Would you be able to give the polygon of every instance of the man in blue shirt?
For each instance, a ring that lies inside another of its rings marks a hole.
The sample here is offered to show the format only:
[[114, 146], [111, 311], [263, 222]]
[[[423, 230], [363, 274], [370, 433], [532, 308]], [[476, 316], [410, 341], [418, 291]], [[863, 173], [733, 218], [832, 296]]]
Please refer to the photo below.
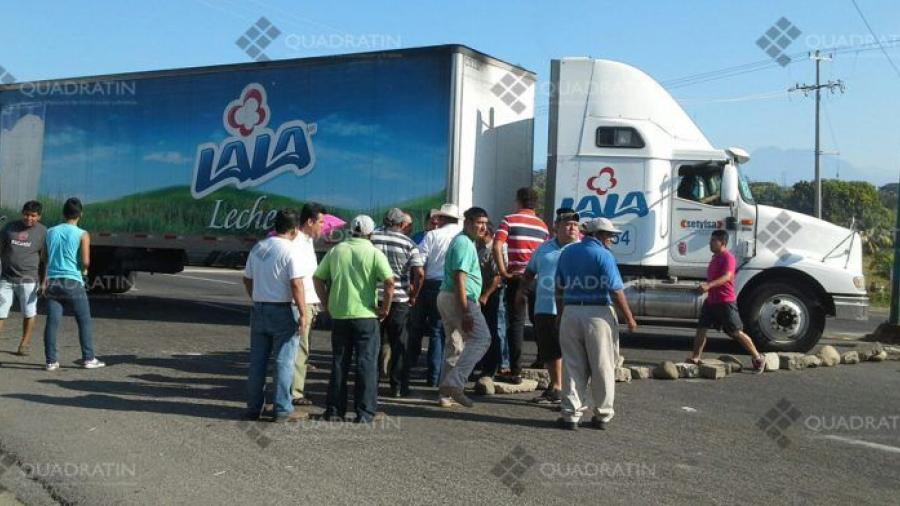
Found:
[[525, 282], [519, 285], [517, 304], [524, 305], [526, 297], [524, 287], [536, 281], [535, 293], [536, 297], [535, 306], [534, 329], [538, 352], [538, 361], [543, 363], [549, 371], [550, 384], [543, 394], [533, 399], [534, 403], [554, 405], [561, 403], [562, 368], [562, 356], [559, 341], [559, 323], [555, 299], [555, 278], [559, 258], [563, 249], [579, 239], [579, 216], [572, 208], [561, 208], [556, 210], [555, 229], [555, 236], [538, 247], [532, 256], [526, 268], [524, 278]]
[[565, 374], [562, 395], [562, 416], [558, 421], [561, 428], [576, 430], [585, 407], [579, 394], [590, 392], [593, 402], [592, 426], [603, 431], [614, 414], [613, 406], [618, 343], [618, 319], [612, 303], [624, 317], [630, 330], [634, 331], [637, 326], [623, 292], [624, 286], [614, 257], [604, 244], [612, 237], [621, 232], [607, 218], [596, 218], [584, 224], [586, 235], [581, 241], [566, 248], [561, 252], [556, 273], [557, 305], [561, 315], [560, 342]]

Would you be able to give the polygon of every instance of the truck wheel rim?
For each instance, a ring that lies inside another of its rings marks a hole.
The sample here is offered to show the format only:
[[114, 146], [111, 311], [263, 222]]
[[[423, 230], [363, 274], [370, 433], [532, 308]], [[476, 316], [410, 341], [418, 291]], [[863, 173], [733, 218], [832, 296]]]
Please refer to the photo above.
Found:
[[762, 331], [771, 341], [780, 342], [788, 342], [797, 340], [806, 334], [809, 324], [809, 315], [805, 304], [797, 298], [789, 295], [776, 295], [769, 298], [760, 309], [759, 322]]

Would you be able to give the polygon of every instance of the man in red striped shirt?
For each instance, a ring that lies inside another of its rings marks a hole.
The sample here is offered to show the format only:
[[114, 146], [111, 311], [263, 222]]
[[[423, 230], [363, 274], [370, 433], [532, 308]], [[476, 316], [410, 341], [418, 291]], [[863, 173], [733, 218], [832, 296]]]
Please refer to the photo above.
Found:
[[[528, 306], [524, 304], [515, 304], [516, 296], [526, 268], [535, 250], [550, 237], [547, 226], [535, 213], [538, 196], [536, 191], [529, 187], [519, 188], [516, 194], [518, 209], [515, 213], [505, 216], [494, 235], [493, 253], [499, 272], [506, 281], [505, 303], [507, 308], [507, 336], [510, 354], [510, 373], [506, 379], [516, 384], [521, 383], [520, 364], [525, 322]], [[486, 358], [486, 374], [491, 375], [495, 372], [500, 360], [499, 346], [493, 346]], [[527, 290], [528, 299], [533, 299], [534, 290]], [[507, 255], [503, 254], [506, 245]]]

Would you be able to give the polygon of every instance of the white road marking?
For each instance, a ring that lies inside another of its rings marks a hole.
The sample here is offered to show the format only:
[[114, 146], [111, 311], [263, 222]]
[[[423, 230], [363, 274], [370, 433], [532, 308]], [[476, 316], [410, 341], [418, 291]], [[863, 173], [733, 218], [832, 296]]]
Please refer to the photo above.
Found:
[[185, 267], [183, 271], [188, 273], [207, 274], [239, 275], [243, 274], [243, 269], [219, 268], [211, 268], [189, 267]]
[[197, 280], [218, 283], [232, 285], [238, 285], [238, 282], [207, 278], [195, 276], [186, 275], [182, 274], [165, 274], [166, 276], [170, 276], [195, 280]]
[[894, 453], [900, 453], [900, 447], [898, 447], [876, 443], [834, 435], [826, 435], [821, 438], [842, 442], [853, 445]]
[[250, 309], [240, 309], [215, 303], [199, 301], [190, 301], [196, 304], [213, 307], [218, 309], [235, 312], [243, 314], [248, 314]]

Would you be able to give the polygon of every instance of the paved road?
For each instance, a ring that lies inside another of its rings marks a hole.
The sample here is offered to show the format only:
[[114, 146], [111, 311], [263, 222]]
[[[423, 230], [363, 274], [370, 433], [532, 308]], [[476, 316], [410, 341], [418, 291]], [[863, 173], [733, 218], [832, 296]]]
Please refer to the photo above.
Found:
[[[240, 272], [194, 269], [177, 276], [140, 276], [135, 291], [123, 296], [93, 300], [97, 348], [110, 367], [89, 372], [73, 366], [78, 354], [74, 322], [66, 321], [61, 336], [61, 371], [43, 372], [40, 350], [26, 359], [0, 352], [0, 488], [0, 500], [29, 504], [194, 503], [426, 503], [559, 504], [563, 503], [696, 504], [750, 503], [881, 504], [896, 502], [900, 489], [900, 363], [892, 362], [762, 375], [740, 374], [721, 380], [640, 381], [618, 386], [615, 423], [604, 433], [585, 428], [572, 434], [554, 429], [555, 412], [527, 404], [531, 394], [485, 398], [472, 409], [441, 410], [432, 404], [433, 390], [418, 386], [418, 400], [381, 402], [388, 419], [374, 428], [314, 421], [294, 426], [240, 423], [247, 353], [247, 305], [241, 297]], [[624, 354], [631, 362], [683, 357], [690, 345], [690, 329], [647, 328], [623, 341]], [[784, 399], [798, 417], [782, 431], [784, 448], [757, 427], [758, 420]], [[321, 369], [310, 374], [314, 400], [322, 404], [329, 348], [326, 333], [313, 333], [314, 361]], [[15, 349], [17, 314], [0, 335], [1, 350]], [[829, 334], [867, 331], [878, 322], [865, 327], [829, 327]], [[726, 339], [715, 339], [712, 351], [736, 351]], [[832, 343], [851, 347], [846, 335]]]

